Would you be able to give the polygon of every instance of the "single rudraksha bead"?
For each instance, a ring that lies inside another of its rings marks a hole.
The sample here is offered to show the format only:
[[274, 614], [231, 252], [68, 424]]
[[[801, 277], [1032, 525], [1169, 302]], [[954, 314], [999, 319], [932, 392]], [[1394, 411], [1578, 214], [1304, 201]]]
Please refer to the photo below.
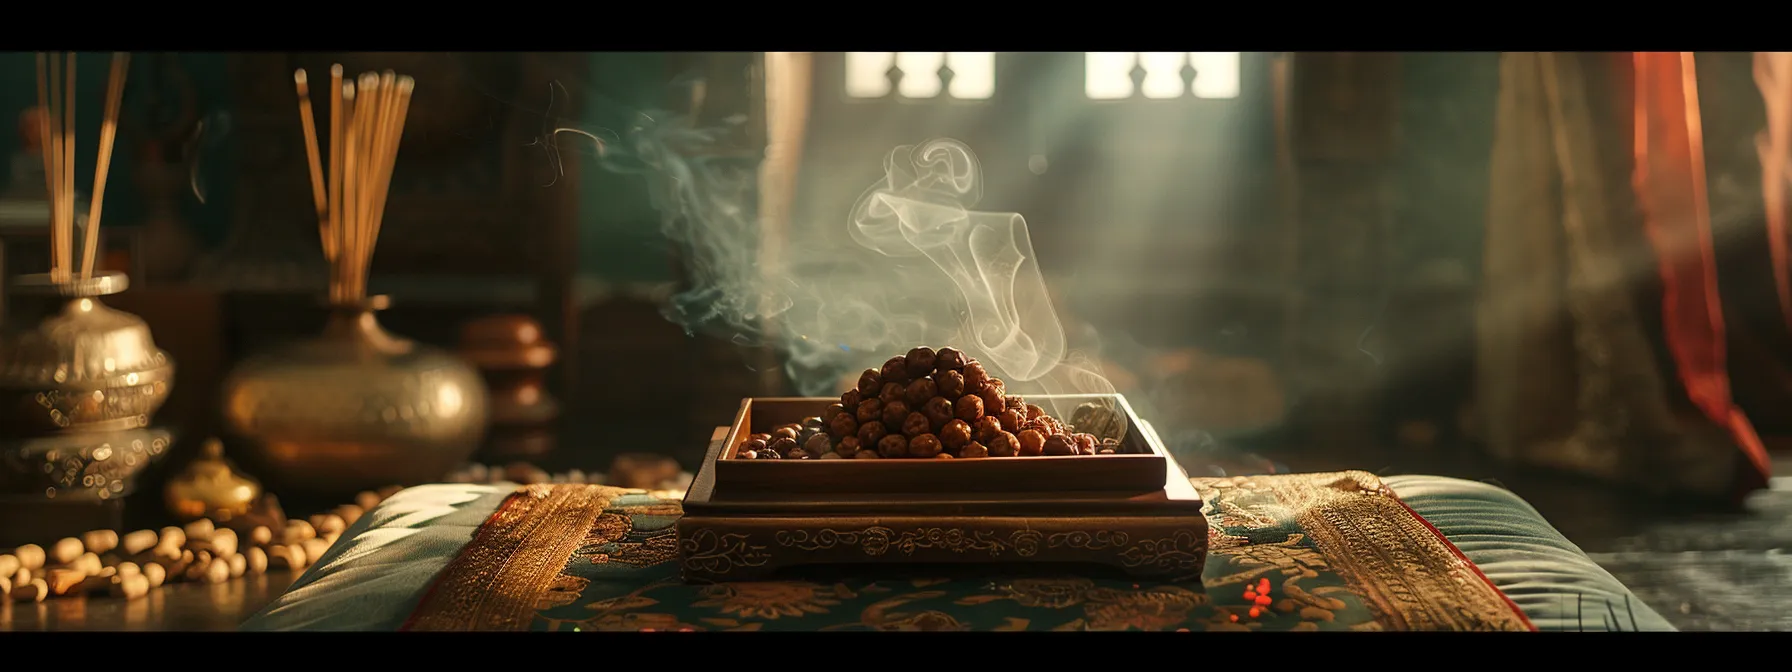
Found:
[[903, 400], [905, 398], [906, 386], [904, 383], [886, 382], [878, 395], [879, 400], [886, 405], [895, 401]]
[[779, 437], [769, 444], [767, 450], [782, 455], [792, 450], [796, 449], [798, 445], [794, 439], [785, 437]]
[[916, 379], [909, 383], [904, 393], [904, 400], [911, 406], [918, 407], [926, 403], [926, 401], [938, 395], [938, 390], [935, 380], [924, 377]]
[[839, 439], [835, 446], [835, 452], [844, 457], [851, 457], [861, 449], [863, 444], [857, 436], [849, 436]]
[[978, 396], [966, 395], [957, 400], [954, 408], [956, 417], [967, 422], [974, 422], [981, 419], [984, 414], [983, 400]]
[[932, 424], [926, 415], [918, 412], [908, 414], [900, 426], [902, 434], [907, 437], [913, 437], [932, 432]]
[[937, 354], [929, 347], [918, 347], [909, 351], [905, 358], [906, 371], [908, 376], [912, 378], [920, 378], [932, 374], [935, 370]]
[[970, 394], [980, 394], [987, 386], [991, 378], [981, 363], [973, 361], [966, 364], [963, 370], [965, 381], [966, 392]]
[[863, 371], [858, 379], [858, 383], [857, 390], [862, 398], [874, 396], [882, 387], [882, 379], [877, 369], [872, 369], [868, 368]]
[[961, 372], [955, 371], [943, 371], [934, 376], [937, 394], [949, 398], [957, 398], [964, 395], [964, 378]]
[[907, 451], [909, 457], [918, 458], [932, 458], [942, 454], [942, 445], [938, 437], [932, 434], [922, 434], [909, 440]]
[[1001, 411], [1001, 413], [998, 417], [1001, 428], [1005, 431], [1015, 432], [1021, 431], [1026, 423], [1023, 415], [1018, 411], [1011, 409]]
[[954, 419], [946, 424], [940, 432], [939, 439], [947, 451], [957, 452], [973, 439], [971, 425], [960, 419]]
[[896, 427], [901, 425], [911, 412], [910, 405], [901, 400], [897, 400], [885, 403], [882, 413], [881, 418], [886, 427]]
[[888, 434], [886, 427], [880, 422], [874, 421], [861, 424], [858, 431], [857, 436], [862, 446], [871, 447], [876, 445], [878, 441]]
[[995, 457], [1013, 457], [1019, 454], [1019, 440], [1012, 434], [1005, 431], [997, 433], [987, 445], [990, 456]]
[[859, 423], [853, 415], [843, 412], [834, 415], [829, 422], [828, 429], [829, 433], [837, 438], [853, 436], [857, 431]]
[[1043, 454], [1046, 437], [1042, 432], [1032, 429], [1027, 429], [1018, 433], [1019, 447], [1019, 454], [1023, 456], [1037, 456]]
[[993, 439], [995, 435], [1005, 429], [1000, 421], [996, 416], [987, 416], [977, 421], [974, 425], [974, 436], [977, 441], [986, 444]]
[[908, 379], [906, 357], [899, 356], [891, 358], [885, 362], [879, 373], [881, 378], [886, 384], [894, 382], [899, 383], [906, 383]]
[[954, 408], [952, 402], [942, 397], [934, 397], [924, 404], [921, 411], [934, 427], [942, 427], [954, 417]]
[[891, 434], [882, 438], [877, 444], [877, 451], [881, 457], [893, 459], [908, 457], [909, 439], [899, 434]]
[[881, 413], [884, 403], [878, 399], [874, 398], [863, 400], [857, 407], [856, 412], [856, 418], [861, 424], [876, 421], [881, 419]]
[[962, 371], [967, 360], [962, 351], [950, 347], [946, 347], [939, 350], [936, 354], [936, 371]]

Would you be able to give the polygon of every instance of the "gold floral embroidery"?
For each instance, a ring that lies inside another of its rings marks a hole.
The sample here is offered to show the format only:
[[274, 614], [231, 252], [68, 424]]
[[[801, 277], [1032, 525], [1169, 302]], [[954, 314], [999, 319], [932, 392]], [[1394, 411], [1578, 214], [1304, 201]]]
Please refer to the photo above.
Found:
[[582, 542], [583, 546], [595, 546], [617, 542], [624, 538], [633, 528], [631, 519], [627, 516], [609, 512], [605, 512], [598, 517]]
[[627, 631], [663, 631], [700, 630], [698, 626], [682, 622], [676, 615], [662, 613], [611, 613], [578, 622], [577, 627], [582, 631], [604, 632]]
[[863, 611], [858, 625], [884, 631], [966, 631], [971, 629], [952, 615], [936, 610], [926, 610], [914, 613], [903, 612], [896, 609], [910, 603], [944, 596], [947, 592], [934, 590], [917, 592], [890, 598], [874, 603]]
[[[932, 630], [1260, 630], [1501, 629], [1525, 623], [1511, 608], [1485, 599], [1499, 596], [1370, 474], [1345, 473], [1253, 478], [1191, 479], [1208, 500], [1210, 567], [1205, 582], [1132, 584], [1076, 577], [999, 579], [989, 584], [935, 578], [840, 584], [787, 581], [688, 585], [671, 569], [651, 569], [676, 559], [679, 541], [668, 517], [677, 515], [677, 502], [653, 503], [637, 491], [571, 486], [530, 487], [484, 526], [437, 589], [436, 606], [420, 609], [416, 629], [577, 629], [586, 631], [815, 629]], [[1190, 544], [1173, 534], [1124, 539], [1035, 532], [1029, 543], [1097, 544], [1153, 552], [1148, 561], [1174, 562]], [[764, 551], [741, 538], [713, 534], [691, 540], [699, 562], [754, 563]], [[964, 539], [942, 531], [916, 535], [891, 534], [878, 549], [895, 554], [902, 543], [956, 545]], [[617, 597], [607, 593], [629, 577], [640, 577], [637, 589]], [[555, 569], [551, 574], [506, 577], [522, 568]], [[589, 558], [589, 562], [554, 562], [555, 551], [563, 558]], [[534, 616], [511, 615], [509, 604], [515, 604]], [[605, 590], [578, 607], [584, 593]]]
[[607, 557], [605, 561], [622, 563], [635, 567], [647, 567], [673, 561], [677, 559], [678, 549], [676, 535], [673, 531], [668, 530], [638, 543], [621, 543], [617, 551]]
[[589, 584], [588, 580], [580, 577], [561, 574], [555, 578], [550, 586], [539, 595], [536, 602], [536, 609], [541, 612], [575, 603], [579, 597]]
[[1232, 585], [1255, 580], [1265, 573], [1273, 572], [1289, 577], [1317, 577], [1318, 573], [1331, 569], [1324, 557], [1317, 550], [1305, 545], [1304, 534], [1288, 534], [1284, 541], [1268, 543], [1244, 544], [1226, 549], [1234, 564], [1247, 568], [1242, 572], [1215, 578], [1206, 579], [1205, 583], [1210, 586]]
[[528, 628], [534, 620], [542, 593], [553, 591], [581, 539], [609, 502], [629, 491], [605, 486], [564, 486], [536, 485], [521, 487], [475, 535], [461, 555], [452, 560], [406, 626], [412, 630], [507, 630]]
[[713, 609], [742, 618], [773, 620], [783, 617], [799, 617], [807, 615], [828, 613], [828, 608], [841, 604], [833, 589], [815, 583], [796, 581], [767, 581], [718, 584], [702, 588], [703, 599], [692, 606]]
[[1084, 600], [1087, 592], [1095, 586], [1093, 581], [1080, 578], [1065, 578], [1059, 579], [1048, 578], [1044, 579], [1015, 579], [1003, 587], [1010, 599], [1025, 607], [1065, 608], [1079, 604]]
[[1171, 585], [1130, 589], [1100, 588], [1091, 580], [1076, 578], [1057, 579], [1021, 579], [998, 587], [1002, 594], [969, 596], [955, 601], [960, 606], [973, 606], [1001, 600], [1011, 600], [1021, 607], [1063, 609], [1082, 605], [1085, 616], [1055, 629], [1062, 630], [1159, 630], [1172, 629], [1188, 621], [1193, 610], [1209, 603], [1207, 594], [1184, 587]]
[[[1254, 564], [1291, 578], [1328, 572], [1343, 577], [1376, 617], [1398, 630], [1530, 630], [1530, 622], [1456, 554], [1452, 547], [1406, 507], [1372, 473], [1352, 472], [1230, 479], [1192, 479], [1197, 489], [1224, 502], [1233, 497], [1250, 506], [1254, 493], [1274, 500], [1310, 544], [1292, 538], [1278, 543], [1253, 543], [1225, 549], [1235, 564]], [[1215, 526], [1233, 525], [1224, 505]], [[1325, 608], [1323, 604], [1289, 605], [1294, 608]]]
[[1208, 595], [1178, 586], [1161, 586], [1142, 590], [1099, 589], [1088, 593], [1088, 601], [1085, 605], [1086, 629], [1096, 631], [1130, 630], [1159, 631], [1173, 629], [1183, 625], [1189, 619], [1191, 611], [1208, 603]]

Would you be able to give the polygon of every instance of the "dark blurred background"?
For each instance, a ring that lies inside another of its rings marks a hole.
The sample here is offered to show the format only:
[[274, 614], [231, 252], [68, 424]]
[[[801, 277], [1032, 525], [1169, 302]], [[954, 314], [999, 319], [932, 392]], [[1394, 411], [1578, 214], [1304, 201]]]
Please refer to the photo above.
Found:
[[[801, 96], [767, 93], [767, 54], [747, 53], [140, 53], [134, 59], [107, 203], [108, 264], [132, 271], [135, 289], [118, 298], [122, 308], [144, 316], [183, 368], [167, 414], [180, 424], [183, 451], [216, 431], [216, 383], [245, 352], [317, 329], [324, 272], [308, 197], [291, 71], [396, 68], [420, 81], [373, 270], [373, 291], [393, 296], [388, 328], [423, 341], [453, 347], [467, 320], [504, 312], [531, 316], [561, 351], [548, 387], [564, 404], [555, 459], [581, 464], [631, 450], [669, 451], [689, 463], [744, 396], [794, 391], [769, 348], [716, 334], [691, 334], [660, 311], [688, 281], [688, 248], [668, 243], [645, 176], [604, 168], [595, 137], [614, 145], [651, 115], [674, 114], [734, 130], [703, 151], [786, 162], [795, 176], [761, 190], [765, 239], [842, 239], [853, 200], [881, 175], [889, 148], [933, 137], [959, 138], [980, 155], [986, 180], [983, 209], [1022, 212], [1073, 347], [1097, 355], [1105, 374], [1164, 434], [1264, 446], [1323, 443], [1331, 451], [1401, 442], [1449, 446], [1472, 440], [1474, 304], [1483, 256], [1500, 57], [1497, 53], [1309, 54], [1295, 76], [1276, 73], [1284, 55], [1268, 53], [803, 53]], [[1725, 170], [1753, 159], [1749, 139], [1760, 121], [1745, 61], [1701, 60], [1709, 75], [1708, 114], [1744, 130], [1711, 133], [1712, 175], [1746, 197], [1753, 184]], [[30, 54], [0, 59], [0, 113], [15, 115], [32, 102]], [[102, 99], [105, 55], [83, 55], [81, 98]], [[17, 134], [0, 134], [0, 153], [16, 154]], [[82, 189], [91, 178], [91, 152], [80, 152]], [[96, 113], [81, 117], [82, 137], [95, 137]]]

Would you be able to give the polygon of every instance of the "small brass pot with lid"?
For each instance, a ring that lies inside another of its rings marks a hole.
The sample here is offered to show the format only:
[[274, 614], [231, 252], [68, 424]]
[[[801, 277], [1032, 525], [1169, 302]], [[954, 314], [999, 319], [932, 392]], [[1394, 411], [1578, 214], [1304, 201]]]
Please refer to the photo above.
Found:
[[206, 517], [221, 524], [247, 514], [253, 509], [262, 493], [260, 484], [252, 478], [242, 474], [225, 458], [222, 443], [216, 439], [210, 439], [203, 446], [200, 456], [167, 483], [163, 492], [169, 513], [184, 523]]

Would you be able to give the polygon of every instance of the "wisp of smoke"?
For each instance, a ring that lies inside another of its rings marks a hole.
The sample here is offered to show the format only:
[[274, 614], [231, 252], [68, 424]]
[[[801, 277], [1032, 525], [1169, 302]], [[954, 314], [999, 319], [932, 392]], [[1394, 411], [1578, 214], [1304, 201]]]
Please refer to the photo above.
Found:
[[757, 262], [758, 226], [750, 207], [757, 185], [756, 158], [723, 151], [734, 127], [701, 128], [692, 124], [692, 117], [662, 113], [639, 115], [639, 122], [599, 156], [603, 166], [616, 172], [639, 175], [645, 178], [652, 206], [660, 213], [663, 230], [668, 239], [684, 248], [689, 288], [675, 295], [666, 309], [666, 317], [692, 333], [728, 333], [737, 344], [758, 345], [760, 324], [789, 309], [789, 298], [776, 292], [765, 292]]
[[981, 195], [981, 169], [973, 153], [958, 140], [938, 139], [894, 149], [885, 158], [885, 177], [868, 189], [845, 220], [853, 245], [827, 242], [838, 237], [806, 233], [815, 229], [797, 226], [775, 268], [763, 267], [754, 204], [758, 159], [720, 151], [734, 130], [694, 128], [688, 117], [643, 115], [642, 121], [602, 154], [601, 162], [612, 169], [644, 175], [668, 238], [685, 249], [690, 285], [670, 302], [665, 315], [691, 332], [722, 335], [741, 345], [770, 345], [783, 353], [790, 378], [803, 394], [822, 396], [840, 391], [845, 373], [879, 364], [918, 345], [953, 345], [980, 359], [1013, 390], [1059, 394], [1097, 394], [1115, 391], [1090, 361], [1066, 349], [1066, 340], [1032, 247], [1025, 220], [1017, 213], [973, 211]]

